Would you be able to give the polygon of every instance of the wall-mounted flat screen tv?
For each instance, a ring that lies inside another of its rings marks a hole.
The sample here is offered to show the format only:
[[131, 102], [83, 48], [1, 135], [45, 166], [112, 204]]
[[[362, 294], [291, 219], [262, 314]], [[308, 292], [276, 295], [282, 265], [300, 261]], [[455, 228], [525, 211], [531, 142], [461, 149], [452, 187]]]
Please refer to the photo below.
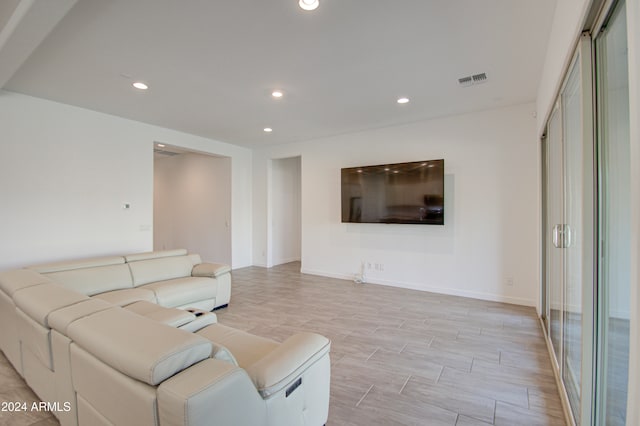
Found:
[[342, 223], [383, 223], [444, 225], [444, 159], [348, 168], [341, 169], [341, 191]]

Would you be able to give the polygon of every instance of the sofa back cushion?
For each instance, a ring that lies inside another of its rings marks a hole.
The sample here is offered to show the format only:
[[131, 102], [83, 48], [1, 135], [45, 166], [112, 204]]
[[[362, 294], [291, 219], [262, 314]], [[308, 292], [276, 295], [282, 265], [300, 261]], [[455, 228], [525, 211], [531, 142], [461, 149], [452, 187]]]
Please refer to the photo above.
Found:
[[119, 256], [95, 258], [74, 261], [70, 261], [31, 266], [29, 269], [39, 272], [54, 281], [68, 288], [90, 296], [104, 292], [134, 287], [130, 271], [123, 257]]
[[171, 250], [166, 250], [147, 252], [131, 254], [124, 256], [127, 263], [128, 262], [134, 262], [144, 260], [154, 259], [168, 257], [180, 256], [184, 256], [188, 253], [186, 249], [173, 249]]
[[212, 349], [211, 343], [202, 337], [162, 324], [119, 307], [113, 307], [76, 320], [67, 327], [68, 336], [79, 346], [106, 364], [128, 376], [154, 386], [182, 370], [210, 356]]
[[103, 300], [96, 298], [89, 298], [88, 300], [82, 301], [61, 309], [59, 309], [51, 313], [48, 318], [49, 326], [53, 329], [66, 336], [68, 336], [67, 329], [70, 324], [79, 319], [93, 314], [100, 311], [115, 307], [113, 305]]
[[9, 270], [0, 272], [0, 289], [8, 296], [12, 298], [15, 292], [21, 289], [32, 286], [51, 282], [51, 280], [43, 275], [35, 271], [26, 269], [18, 269], [14, 270]]
[[128, 262], [130, 268], [134, 286], [138, 286], [154, 282], [191, 276], [193, 265], [191, 258], [186, 255], [164, 257]]
[[90, 296], [110, 291], [133, 288], [132, 278], [128, 267], [124, 264], [120, 265], [103, 266], [83, 269], [79, 269], [49, 273], [45, 275], [64, 286]]
[[46, 283], [38, 285], [24, 288], [15, 292], [13, 298], [15, 305], [29, 317], [41, 325], [46, 328], [50, 328], [48, 321], [49, 315], [55, 311], [89, 299], [87, 296], [72, 290], [66, 288], [56, 283]]

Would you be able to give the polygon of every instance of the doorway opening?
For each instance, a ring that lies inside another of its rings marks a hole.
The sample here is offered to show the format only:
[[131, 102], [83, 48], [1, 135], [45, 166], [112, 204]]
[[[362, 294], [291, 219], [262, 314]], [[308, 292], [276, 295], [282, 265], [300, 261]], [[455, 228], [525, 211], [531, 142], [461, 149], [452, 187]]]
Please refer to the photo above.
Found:
[[191, 252], [199, 254], [204, 261], [231, 264], [231, 158], [206, 154], [164, 144], [160, 147], [155, 143], [154, 150], [154, 213], [153, 242], [154, 250], [163, 250], [177, 248], [185, 248]]
[[302, 223], [301, 218], [301, 156], [271, 160], [270, 201], [270, 216], [268, 241], [269, 245], [267, 263], [269, 267], [301, 260]]

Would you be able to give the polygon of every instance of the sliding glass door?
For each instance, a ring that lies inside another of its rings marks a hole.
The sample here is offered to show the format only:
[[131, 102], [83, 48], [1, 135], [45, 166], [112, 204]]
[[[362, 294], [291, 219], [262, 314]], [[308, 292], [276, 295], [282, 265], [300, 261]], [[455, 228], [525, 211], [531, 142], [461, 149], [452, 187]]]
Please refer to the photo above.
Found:
[[609, 1], [593, 25], [593, 41], [589, 35], [583, 35], [561, 89], [554, 109], [550, 116], [543, 141], [543, 237], [544, 259], [543, 318], [563, 393], [573, 419], [577, 425], [625, 426], [629, 367], [630, 269], [630, 178], [629, 103], [626, 13], [624, 1]]
[[[583, 161], [581, 101], [582, 94], [580, 90], [580, 62], [578, 58], [575, 62], [561, 97], [564, 129], [563, 135], [564, 159], [564, 186], [563, 190], [564, 212], [561, 232], [563, 257], [563, 282], [564, 298], [562, 306], [563, 315], [562, 362], [562, 375], [572, 407], [580, 407], [580, 402], [582, 327], [582, 266], [582, 247], [585, 242], [582, 233], [582, 198], [583, 190], [582, 165]], [[573, 414], [579, 421], [580, 413], [574, 409]]]
[[594, 251], [594, 217], [593, 213], [594, 167], [591, 109], [591, 41], [585, 37], [578, 49], [562, 88], [558, 102], [548, 122], [545, 144], [545, 260], [545, 279], [548, 308], [548, 333], [555, 356], [555, 365], [562, 380], [574, 419], [578, 425], [583, 417], [590, 418], [589, 406], [582, 403], [591, 397], [591, 359], [590, 352], [585, 356], [585, 348], [592, 344], [592, 302]]
[[627, 392], [629, 359], [630, 230], [629, 95], [625, 3], [620, 1], [605, 23], [595, 41], [598, 109], [599, 185], [599, 238], [600, 242], [598, 298], [600, 302], [598, 321], [599, 345], [598, 380], [598, 424], [610, 426], [624, 426], [626, 421]]

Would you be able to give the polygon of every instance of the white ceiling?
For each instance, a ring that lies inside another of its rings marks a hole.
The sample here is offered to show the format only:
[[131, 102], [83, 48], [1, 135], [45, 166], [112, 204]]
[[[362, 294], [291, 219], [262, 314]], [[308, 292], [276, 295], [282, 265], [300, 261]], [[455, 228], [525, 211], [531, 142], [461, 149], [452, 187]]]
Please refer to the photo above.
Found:
[[[100, 111], [248, 147], [294, 142], [443, 116], [535, 101], [556, 0], [323, 0], [315, 12], [304, 12], [294, 0], [79, 0], [5, 85], [5, 89]], [[467, 88], [458, 87], [457, 78], [486, 71], [489, 82]], [[130, 86], [135, 79], [148, 83], [151, 89], [141, 93]], [[285, 92], [283, 99], [274, 100], [269, 93], [276, 88]], [[408, 96], [412, 102], [398, 106], [397, 97]], [[263, 133], [263, 127], [273, 127], [273, 133]]]

